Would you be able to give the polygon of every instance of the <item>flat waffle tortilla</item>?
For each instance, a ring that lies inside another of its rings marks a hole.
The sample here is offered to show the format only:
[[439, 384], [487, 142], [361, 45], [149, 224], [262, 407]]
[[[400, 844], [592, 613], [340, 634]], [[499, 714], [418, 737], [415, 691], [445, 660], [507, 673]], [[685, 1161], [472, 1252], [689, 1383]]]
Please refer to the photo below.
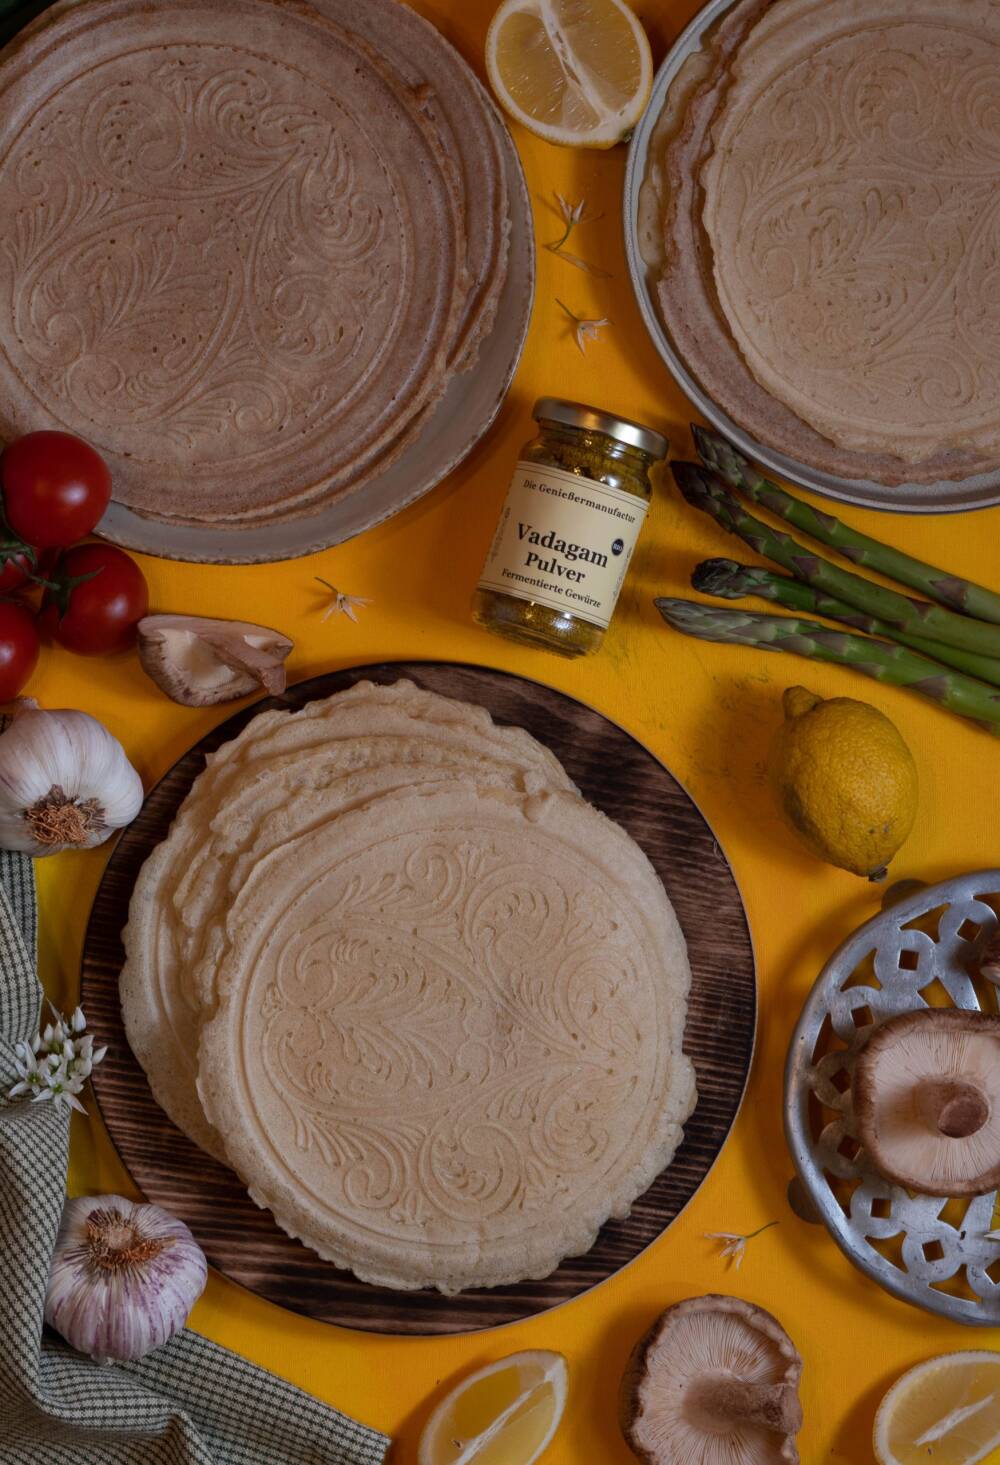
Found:
[[422, 104], [438, 131], [445, 153], [456, 161], [460, 173], [468, 287], [465, 308], [452, 351], [458, 369], [467, 370], [475, 363], [481, 341], [491, 330], [507, 269], [510, 218], [502, 146], [503, 124], [489, 95], [461, 56], [434, 25], [398, 0], [314, 0], [317, 9], [368, 42], [421, 98]]
[[205, 1110], [251, 1194], [291, 1234], [363, 1279], [400, 1288], [434, 1286], [446, 1292], [546, 1275], [566, 1256], [587, 1251], [607, 1217], [622, 1216], [673, 1156], [694, 1099], [693, 1071], [680, 1050], [689, 974], [683, 938], [656, 874], [628, 835], [573, 794], [508, 794], [457, 782], [443, 790], [388, 795], [276, 850], [260, 861], [226, 916], [226, 951], [216, 968], [217, 1009], [201, 1030], [197, 1084]]
[[704, 223], [712, 247], [716, 294], [736, 343], [760, 385], [841, 448], [922, 462], [935, 454], [963, 448], [995, 456], [1000, 448], [1000, 308], [994, 298], [1000, 153], [990, 117], [1000, 95], [1000, 8], [984, 0], [843, 0], [818, 7], [814, 0], [778, 0], [770, 15], [747, 39], [734, 60], [730, 85], [712, 128], [712, 153], [703, 167]]
[[136, 0], [84, 0], [13, 43], [0, 67], [4, 250], [0, 281], [5, 303], [0, 330], [1, 427], [7, 436], [38, 426], [65, 426], [92, 441], [111, 461], [118, 500], [137, 510], [214, 522], [351, 490], [443, 388], [469, 296], [457, 172], [419, 98], [361, 39], [297, 0], [182, 0], [150, 8]]
[[771, 0], [738, 0], [709, 38], [713, 59], [711, 73], [690, 99], [684, 124], [659, 160], [662, 172], [664, 267], [655, 291], [664, 324], [685, 364], [716, 404], [760, 442], [829, 474], [884, 483], [927, 482], [963, 477], [995, 467], [995, 460], [965, 451], [941, 452], [921, 463], [909, 463], [889, 454], [869, 454], [838, 448], [759, 384], [736, 346], [716, 298], [712, 250], [702, 225], [703, 195], [699, 179], [702, 167], [712, 153], [711, 128], [729, 83], [729, 66], [750, 32], [766, 13], [773, 19]]
[[[466, 301], [448, 363], [457, 372], [474, 368], [481, 344], [492, 328], [507, 274], [510, 229], [509, 202], [503, 155], [503, 124], [492, 101], [468, 65], [432, 24], [398, 0], [314, 0], [315, 8], [369, 43], [414, 91], [438, 133], [444, 153], [456, 162], [465, 239]], [[353, 483], [359, 489], [375, 472], [382, 473], [412, 444], [438, 406], [436, 397]], [[253, 522], [283, 523], [315, 514], [325, 490], [321, 483], [310, 496], [300, 496], [293, 505], [253, 513]], [[198, 523], [200, 519], [178, 518], [168, 502], [160, 513], [147, 510], [147, 516], [173, 522]], [[248, 516], [241, 515], [216, 522], [242, 524]]]
[[[258, 857], [298, 833], [388, 789], [465, 774], [509, 789], [573, 788], [558, 760], [520, 728], [497, 728], [485, 710], [428, 693], [403, 680], [387, 687], [363, 683], [293, 713], [274, 711], [259, 715], [238, 737], [218, 750], [182, 805], [168, 835], [147, 860], [136, 883], [123, 940], [127, 957], [120, 978], [123, 1016], [130, 1045], [146, 1071], [155, 1098], [178, 1126], [217, 1159], [226, 1160], [219, 1138], [205, 1120], [195, 1089], [197, 1037], [203, 1006], [214, 1004], [214, 987], [197, 989], [195, 975], [197, 953], [217, 951], [217, 927], [230, 896]], [[202, 981], [212, 968], [201, 965]]]

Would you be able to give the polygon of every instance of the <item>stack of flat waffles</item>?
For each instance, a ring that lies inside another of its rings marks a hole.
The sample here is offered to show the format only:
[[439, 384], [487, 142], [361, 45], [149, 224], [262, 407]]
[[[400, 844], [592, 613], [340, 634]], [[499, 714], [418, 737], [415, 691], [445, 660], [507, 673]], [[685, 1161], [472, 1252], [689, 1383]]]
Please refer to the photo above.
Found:
[[1000, 288], [1000, 6], [982, 0], [737, 0], [688, 59], [671, 87], [654, 135], [640, 202], [640, 231], [645, 262], [655, 278], [663, 321], [678, 351], [709, 396], [757, 440], [823, 472], [889, 484], [958, 479], [1000, 467]]
[[470, 69], [433, 27], [396, 0], [192, 0], [82, 0], [50, 9], [8, 48], [0, 65], [0, 293], [0, 432], [4, 437], [43, 427], [63, 427], [91, 441], [112, 465], [115, 500], [148, 517], [180, 523], [250, 526], [314, 514], [334, 499], [355, 492], [386, 468], [417, 435], [454, 373], [470, 369], [493, 322], [508, 267], [508, 205], [499, 117]]
[[232, 1168], [287, 1232], [362, 1279], [399, 1288], [434, 1286], [445, 1292], [548, 1275], [563, 1257], [587, 1251], [607, 1218], [621, 1217], [673, 1157], [695, 1098], [693, 1069], [682, 1048], [690, 974], [683, 935], [657, 874], [629, 834], [581, 798], [559, 761], [523, 729], [495, 726], [485, 709], [434, 695], [403, 680], [387, 687], [364, 682], [301, 710], [263, 712], [209, 760], [164, 840], [143, 866], [131, 903], [121, 990], [127, 1036], [160, 1105], [193, 1140]]

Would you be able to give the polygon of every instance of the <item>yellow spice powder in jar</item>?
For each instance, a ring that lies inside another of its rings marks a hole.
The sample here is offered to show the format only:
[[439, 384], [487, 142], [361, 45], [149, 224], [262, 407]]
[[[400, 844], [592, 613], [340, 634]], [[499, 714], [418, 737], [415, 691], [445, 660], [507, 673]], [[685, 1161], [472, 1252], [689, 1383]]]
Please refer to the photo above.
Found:
[[609, 623], [653, 492], [648, 473], [653, 463], [665, 457], [669, 442], [651, 428], [580, 403], [547, 397], [536, 402], [534, 412], [539, 434], [522, 449], [473, 603], [473, 616], [479, 624], [509, 639], [573, 658], [599, 649]]

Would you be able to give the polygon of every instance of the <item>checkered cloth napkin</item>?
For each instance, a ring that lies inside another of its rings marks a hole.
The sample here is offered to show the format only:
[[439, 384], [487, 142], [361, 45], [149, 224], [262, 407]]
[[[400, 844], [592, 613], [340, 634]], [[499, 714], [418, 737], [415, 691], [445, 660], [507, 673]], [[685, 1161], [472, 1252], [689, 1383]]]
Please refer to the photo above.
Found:
[[65, 1193], [70, 1116], [65, 1108], [4, 1097], [16, 1080], [13, 1046], [37, 1033], [42, 994], [35, 972], [36, 908], [32, 862], [26, 857], [0, 850], [0, 1465], [263, 1465], [381, 1465], [390, 1440], [187, 1329], [137, 1363], [97, 1365], [43, 1330], [44, 1295]]

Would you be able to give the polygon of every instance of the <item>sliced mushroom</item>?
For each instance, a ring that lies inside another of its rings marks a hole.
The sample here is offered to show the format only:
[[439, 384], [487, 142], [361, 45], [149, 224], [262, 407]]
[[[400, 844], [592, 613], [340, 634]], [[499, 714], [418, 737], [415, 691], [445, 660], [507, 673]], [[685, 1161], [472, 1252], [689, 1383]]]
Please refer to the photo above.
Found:
[[890, 1181], [917, 1192], [939, 1196], [981, 1195], [1000, 1186], [1000, 1018], [961, 1009], [922, 1009], [887, 1021], [875, 1032], [858, 1058], [853, 1079], [853, 1098], [858, 1138], [881, 1174]]
[[626, 1441], [637, 1457], [651, 1465], [764, 1465], [800, 1460], [795, 1439], [803, 1421], [798, 1389], [803, 1361], [782, 1326], [765, 1310], [733, 1297], [709, 1295], [687, 1300], [667, 1309], [636, 1347], [621, 1385], [621, 1427]]
[[286, 681], [285, 660], [295, 643], [273, 629], [249, 622], [178, 615], [163, 614], [144, 617], [138, 624], [138, 652], [143, 669], [171, 699], [186, 706], [204, 706], [233, 700], [262, 688], [274, 696], [285, 690]]

